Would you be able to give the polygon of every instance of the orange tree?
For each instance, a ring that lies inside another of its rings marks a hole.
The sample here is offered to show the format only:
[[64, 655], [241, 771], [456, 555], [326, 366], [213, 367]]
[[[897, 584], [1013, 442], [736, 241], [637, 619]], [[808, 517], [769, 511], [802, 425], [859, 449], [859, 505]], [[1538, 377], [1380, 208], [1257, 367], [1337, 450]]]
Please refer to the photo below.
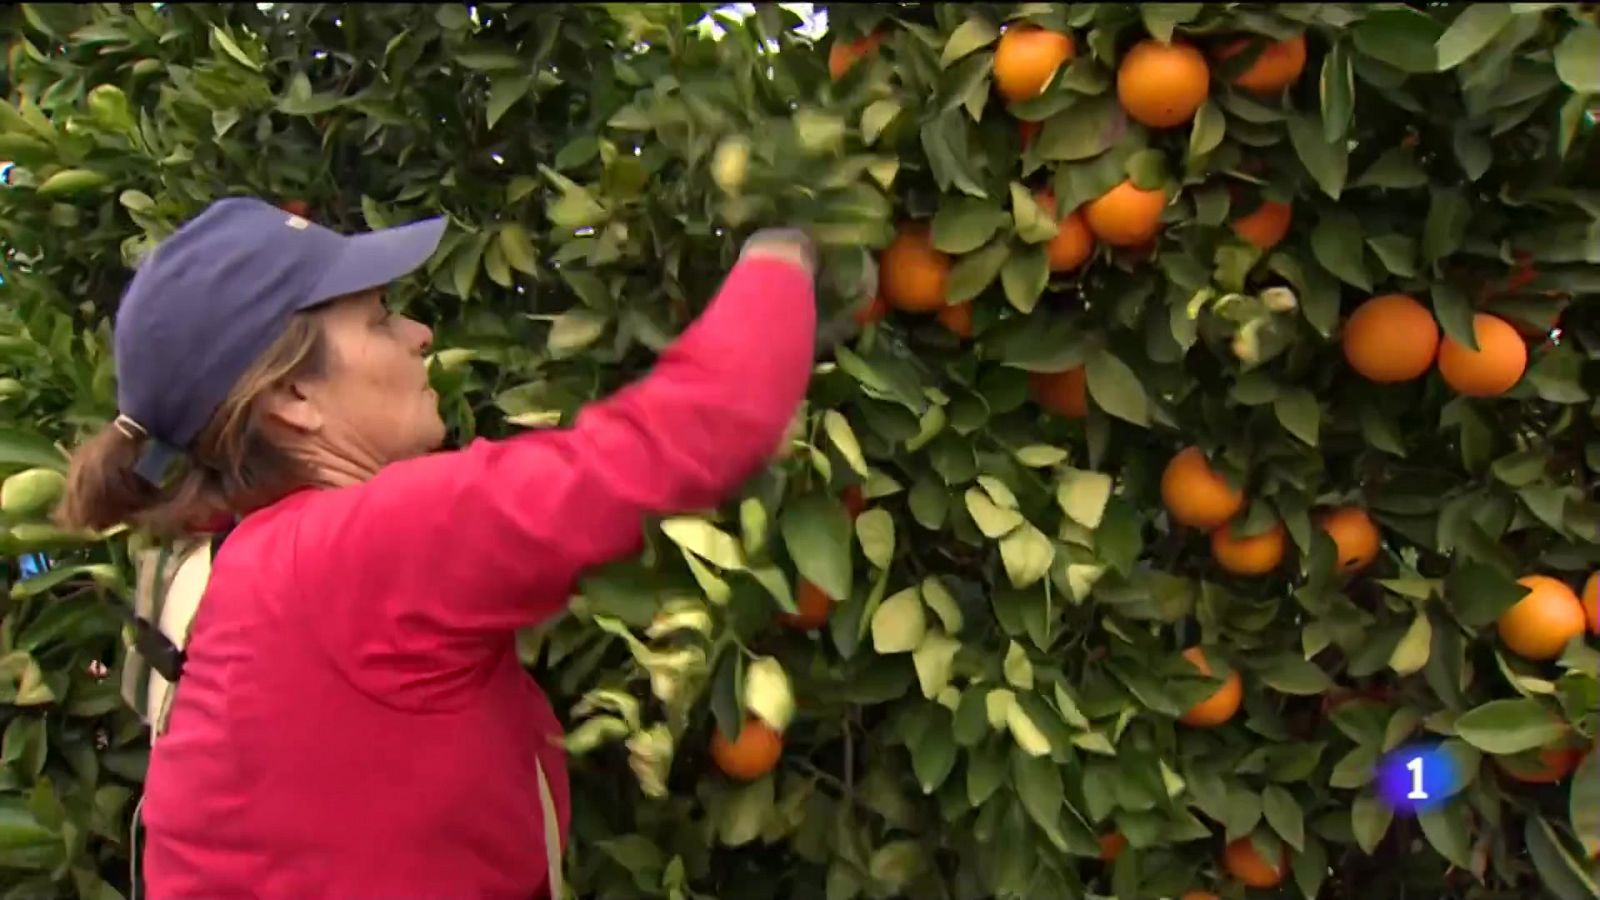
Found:
[[[1596, 617], [1600, 234], [1592, 106], [1600, 90], [1600, 33], [1590, 4], [855, 4], [832, 6], [826, 35], [773, 5], [742, 19], [695, 4], [482, 5], [19, 6], [0, 12], [7, 49], [0, 157], [17, 163], [1, 195], [0, 449], [6, 554], [51, 551], [53, 573], [11, 583], [0, 632], [0, 887], [14, 896], [120, 894], [145, 737], [114, 689], [128, 545], [148, 536], [59, 534], [44, 524], [66, 445], [113, 411], [106, 327], [130, 263], [210, 198], [248, 192], [349, 230], [446, 213], [452, 229], [426, 273], [397, 298], [438, 325], [434, 376], [456, 439], [555, 425], [642, 370], [709, 294], [753, 226], [806, 225], [824, 246], [823, 307], [867, 326], [820, 363], [791, 454], [727, 507], [653, 522], [645, 554], [585, 578], [567, 616], [520, 642], [569, 724], [576, 797], [570, 879], [583, 897], [861, 897], [1595, 897], [1600, 846]], [[1394, 816], [1376, 796], [1374, 768], [1387, 751], [1435, 742], [1462, 773], [1434, 811]], [[849, 297], [870, 252], [880, 263], [880, 296]]]

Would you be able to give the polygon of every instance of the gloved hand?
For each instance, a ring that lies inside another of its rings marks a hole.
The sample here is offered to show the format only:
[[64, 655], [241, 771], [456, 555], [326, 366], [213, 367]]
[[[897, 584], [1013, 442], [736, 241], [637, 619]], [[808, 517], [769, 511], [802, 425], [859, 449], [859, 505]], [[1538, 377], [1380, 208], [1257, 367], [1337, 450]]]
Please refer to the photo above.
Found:
[[814, 243], [803, 230], [792, 228], [771, 228], [757, 231], [747, 239], [741, 250], [741, 258], [767, 257], [784, 259], [799, 262], [814, 274], [817, 267], [817, 254]]

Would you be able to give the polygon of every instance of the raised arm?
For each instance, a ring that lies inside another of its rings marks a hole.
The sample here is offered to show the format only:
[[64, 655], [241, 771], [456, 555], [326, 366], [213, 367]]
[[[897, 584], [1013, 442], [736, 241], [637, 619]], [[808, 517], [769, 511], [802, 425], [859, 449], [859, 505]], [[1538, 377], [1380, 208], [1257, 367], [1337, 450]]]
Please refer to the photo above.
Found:
[[[583, 410], [569, 429], [535, 432], [391, 465], [367, 484], [306, 499], [294, 544], [297, 582], [332, 593], [328, 627], [348, 632], [388, 631], [375, 617], [397, 628], [387, 640], [429, 644], [432, 637], [457, 646], [540, 621], [562, 609], [576, 579], [585, 569], [638, 552], [646, 517], [716, 506], [772, 458], [804, 396], [812, 363], [816, 319], [811, 262], [800, 244], [781, 240], [748, 248], [702, 315], [663, 353], [649, 375]], [[385, 605], [381, 610], [359, 608], [371, 602]]]

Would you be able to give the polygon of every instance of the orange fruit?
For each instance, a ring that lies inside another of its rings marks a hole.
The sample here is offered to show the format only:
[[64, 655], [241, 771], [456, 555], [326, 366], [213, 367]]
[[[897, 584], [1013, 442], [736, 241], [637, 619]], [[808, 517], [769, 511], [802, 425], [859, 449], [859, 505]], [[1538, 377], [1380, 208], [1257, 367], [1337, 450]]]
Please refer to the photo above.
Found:
[[[1074, 210], [1063, 217], [1057, 218], [1058, 232], [1045, 246], [1050, 272], [1064, 272], [1078, 268], [1091, 257], [1094, 247], [1094, 238], [1081, 212]], [[1057, 206], [1053, 193], [1047, 190], [1036, 194], [1036, 201], [1052, 217], [1057, 217]]]
[[1337, 548], [1336, 569], [1341, 574], [1350, 574], [1363, 570], [1373, 562], [1379, 550], [1380, 534], [1367, 512], [1359, 507], [1347, 506], [1330, 510], [1322, 516], [1319, 524], [1334, 541]]
[[1088, 400], [1086, 386], [1086, 373], [1083, 366], [1078, 366], [1063, 372], [1051, 373], [1031, 373], [1029, 377], [1031, 390], [1037, 403], [1048, 411], [1069, 418], [1082, 418], [1088, 415]]
[[1119, 831], [1098, 836], [1098, 841], [1100, 848], [1100, 860], [1107, 862], [1114, 862], [1126, 847], [1128, 843], [1127, 838]]
[[1473, 351], [1446, 336], [1439, 349], [1438, 366], [1441, 376], [1457, 393], [1471, 397], [1490, 397], [1502, 394], [1517, 384], [1527, 367], [1527, 347], [1515, 328], [1503, 319], [1479, 312], [1474, 317], [1474, 333], [1479, 350]]
[[1431, 313], [1411, 296], [1397, 293], [1377, 296], [1365, 301], [1345, 322], [1341, 339], [1345, 358], [1351, 367], [1368, 380], [1380, 383], [1398, 383], [1412, 380], [1423, 375], [1434, 361], [1439, 341], [1438, 327]]
[[900, 310], [923, 313], [934, 312], [946, 306], [946, 287], [951, 265], [948, 255], [932, 247], [930, 228], [921, 224], [911, 224], [902, 227], [880, 258], [880, 296], [892, 307]]
[[936, 319], [950, 331], [961, 339], [970, 339], [973, 334], [973, 304], [970, 301], [953, 305], [947, 305], [938, 311]]
[[1286, 530], [1282, 522], [1276, 522], [1271, 528], [1258, 534], [1246, 537], [1233, 536], [1231, 526], [1226, 524], [1218, 527], [1211, 533], [1211, 546], [1213, 558], [1226, 571], [1232, 574], [1250, 576], [1263, 575], [1271, 572], [1278, 567], [1284, 558], [1286, 543]]
[[998, 41], [993, 62], [993, 77], [996, 88], [1007, 101], [1013, 103], [1039, 96], [1061, 65], [1073, 58], [1076, 49], [1072, 35], [1027, 25], [1014, 25], [1007, 28]]
[[[1237, 712], [1242, 702], [1242, 680], [1237, 671], [1232, 671], [1214, 693], [1188, 710], [1180, 716], [1180, 722], [1191, 727], [1216, 727], [1230, 720]], [[1182, 656], [1204, 675], [1212, 675], [1212, 669], [1201, 647], [1195, 646], [1184, 650]]]
[[746, 719], [737, 739], [731, 742], [726, 739], [720, 729], [712, 729], [711, 754], [714, 762], [720, 770], [730, 777], [742, 781], [755, 781], [773, 770], [781, 756], [783, 745], [782, 735], [752, 715]]
[[1204, 454], [1197, 447], [1189, 447], [1175, 455], [1164, 470], [1161, 482], [1162, 501], [1170, 517], [1179, 524], [1202, 529], [1212, 529], [1229, 521], [1244, 506], [1244, 495], [1211, 468]]
[[888, 314], [888, 306], [880, 296], [874, 296], [869, 304], [859, 307], [853, 311], [852, 316], [857, 323], [863, 326], [881, 321]]
[[1110, 245], [1118, 247], [1135, 247], [1153, 239], [1159, 231], [1161, 214], [1167, 203], [1166, 193], [1160, 189], [1146, 191], [1138, 188], [1129, 180], [1125, 180], [1105, 194], [1086, 204], [1083, 211], [1086, 223], [1094, 236]]
[[1583, 759], [1584, 751], [1577, 748], [1556, 745], [1542, 748], [1538, 751], [1539, 768], [1531, 770], [1517, 771], [1496, 758], [1498, 767], [1509, 777], [1516, 781], [1529, 784], [1552, 784], [1562, 781], [1572, 773]]
[[1555, 659], [1572, 638], [1582, 634], [1585, 628], [1584, 609], [1576, 594], [1563, 582], [1546, 576], [1530, 575], [1518, 580], [1518, 584], [1531, 591], [1503, 613], [1497, 623], [1498, 632], [1508, 648], [1523, 658], [1538, 661]]
[[842, 491], [840, 499], [853, 519], [859, 516], [866, 508], [867, 502], [862, 489], [859, 485], [849, 485]]
[[292, 216], [308, 219], [310, 218], [310, 208], [308, 202], [302, 199], [291, 199], [279, 203], [278, 207]]
[[1191, 890], [1182, 895], [1181, 900], [1221, 900], [1220, 896], [1210, 891], [1198, 890]]
[[[1268, 96], [1277, 94], [1298, 79], [1304, 68], [1307, 57], [1305, 38], [1302, 34], [1290, 39], [1269, 43], [1260, 52], [1250, 67], [1232, 79], [1232, 84], [1258, 95]], [[1244, 52], [1249, 44], [1249, 39], [1241, 39], [1222, 48], [1218, 53], [1219, 60], [1225, 60]]]
[[1189, 122], [1207, 98], [1209, 90], [1209, 68], [1202, 54], [1191, 45], [1180, 43], [1164, 44], [1152, 38], [1137, 43], [1124, 57], [1117, 72], [1117, 95], [1123, 108], [1131, 118], [1147, 126], [1158, 128], [1174, 127]]
[[800, 630], [810, 630], [822, 627], [826, 624], [835, 601], [819, 587], [809, 581], [801, 579], [797, 587], [795, 600], [797, 613], [778, 613], [777, 618], [781, 623]]
[[830, 49], [828, 57], [828, 66], [830, 78], [836, 81], [843, 77], [862, 58], [875, 52], [884, 37], [880, 32], [875, 32], [866, 36], [852, 40], [835, 40]]
[[1254, 211], [1233, 221], [1232, 228], [1237, 235], [1265, 253], [1283, 240], [1291, 225], [1291, 205], [1269, 200], [1264, 200]]
[[1249, 887], [1262, 888], [1275, 887], [1283, 881], [1288, 865], [1288, 850], [1284, 848], [1279, 865], [1273, 866], [1256, 850], [1250, 837], [1246, 836], [1227, 844], [1224, 853], [1224, 866], [1230, 875]]
[[1600, 636], [1600, 572], [1596, 572], [1589, 577], [1584, 586], [1581, 601], [1584, 612], [1588, 630], [1595, 634]]

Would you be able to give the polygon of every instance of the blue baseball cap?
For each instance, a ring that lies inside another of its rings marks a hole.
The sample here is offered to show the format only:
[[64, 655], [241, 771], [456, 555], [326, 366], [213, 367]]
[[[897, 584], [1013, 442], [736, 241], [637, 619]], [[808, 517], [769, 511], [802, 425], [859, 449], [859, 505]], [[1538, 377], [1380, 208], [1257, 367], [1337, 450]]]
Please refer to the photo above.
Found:
[[123, 297], [115, 319], [113, 345], [118, 391], [118, 427], [148, 439], [135, 472], [151, 483], [159, 483], [171, 461], [185, 452], [241, 377], [285, 330], [293, 314], [346, 295], [382, 286], [417, 270], [435, 252], [447, 224], [442, 217], [348, 237], [255, 198], [218, 200], [160, 244], [143, 260]]

